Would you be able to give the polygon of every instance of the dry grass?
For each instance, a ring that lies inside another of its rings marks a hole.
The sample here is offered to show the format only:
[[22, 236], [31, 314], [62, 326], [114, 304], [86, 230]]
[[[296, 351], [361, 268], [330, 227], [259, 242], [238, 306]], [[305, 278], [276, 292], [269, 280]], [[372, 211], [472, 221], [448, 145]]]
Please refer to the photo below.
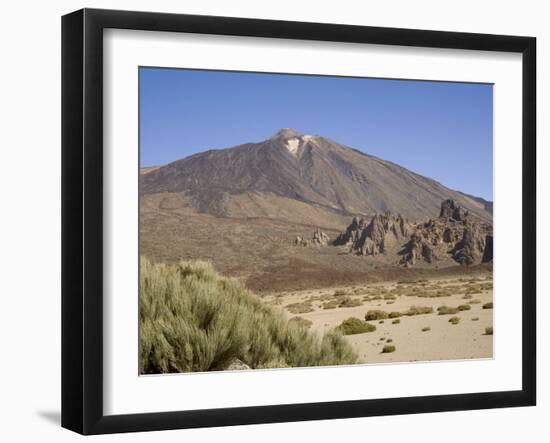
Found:
[[351, 317], [341, 323], [336, 329], [344, 335], [352, 335], [376, 331], [376, 326], [366, 322], [354, 317]]
[[301, 314], [310, 312], [314, 311], [314, 309], [311, 302], [309, 301], [305, 301], [303, 302], [299, 302], [290, 304], [285, 306], [285, 307], [290, 313], [295, 314]]
[[459, 311], [458, 307], [451, 307], [444, 305], [441, 306], [437, 308], [438, 314], [439, 315], [450, 315], [458, 313]]

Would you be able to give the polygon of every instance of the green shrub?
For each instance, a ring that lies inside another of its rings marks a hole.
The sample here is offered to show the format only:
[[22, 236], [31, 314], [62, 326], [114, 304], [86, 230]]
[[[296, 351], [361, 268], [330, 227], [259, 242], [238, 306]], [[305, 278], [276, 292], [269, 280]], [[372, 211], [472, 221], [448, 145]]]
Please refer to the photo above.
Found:
[[402, 315], [401, 313], [396, 311], [391, 311], [393, 312], [390, 312], [388, 316], [390, 319], [397, 318], [401, 317]]
[[337, 289], [339, 290], [335, 290], [333, 294], [335, 296], [342, 296], [347, 295], [347, 291], [342, 289]]
[[493, 335], [493, 328], [491, 325], [490, 327], [486, 327], [485, 330], [485, 335]]
[[462, 304], [464, 305], [460, 305], [456, 308], [460, 311], [466, 311], [471, 309], [471, 306], [468, 304]]
[[369, 310], [365, 316], [365, 320], [370, 321], [374, 320], [387, 319], [388, 317], [388, 313], [384, 311], [380, 310]]
[[493, 309], [493, 302], [489, 302], [484, 304], [482, 306], [483, 309]]
[[408, 316], [412, 316], [425, 314], [429, 314], [434, 312], [432, 307], [411, 306], [408, 310], [403, 313], [403, 315]]
[[399, 319], [394, 319], [392, 322], [392, 324], [400, 324], [401, 320]]
[[448, 321], [454, 325], [456, 325], [460, 322], [460, 318], [456, 316], [452, 316], [454, 317], [451, 317]]
[[423, 332], [427, 332], [431, 330], [431, 327], [427, 326], [424, 327], [420, 330]]
[[313, 333], [298, 321], [289, 321], [283, 310], [264, 303], [237, 280], [223, 277], [216, 273], [209, 263], [195, 261], [184, 262], [171, 266], [155, 264], [142, 257], [140, 269], [140, 310], [139, 314], [140, 338], [140, 373], [146, 374], [222, 370], [237, 358], [251, 368], [290, 367], [350, 364], [357, 362], [357, 357], [348, 343], [338, 332], [331, 331], [321, 336]]
[[339, 302], [336, 300], [331, 300], [333, 301], [325, 302], [321, 305], [324, 310], [333, 309], [337, 308], [339, 306]]
[[382, 353], [391, 353], [395, 352], [396, 348], [394, 345], [384, 345], [383, 350], [382, 348]]
[[386, 343], [390, 343], [394, 341], [393, 340], [392, 338], [388, 338], [386, 341]]
[[376, 326], [366, 322], [354, 317], [351, 317], [341, 323], [336, 329], [336, 330], [344, 335], [351, 335], [372, 332], [376, 330]]
[[478, 321], [479, 319], [479, 317], [474, 317], [470, 320], [474, 321]]
[[448, 315], [455, 314], [459, 312], [459, 309], [457, 308], [451, 307], [444, 305], [437, 308], [437, 310], [439, 315]]
[[302, 302], [299, 302], [290, 304], [285, 306], [288, 311], [293, 314], [301, 314], [311, 312], [314, 310], [311, 301], [306, 301]]
[[339, 303], [338, 307], [355, 307], [360, 306], [363, 304], [360, 300], [356, 298], [352, 298], [348, 296], [347, 296], [343, 298], [343, 300]]

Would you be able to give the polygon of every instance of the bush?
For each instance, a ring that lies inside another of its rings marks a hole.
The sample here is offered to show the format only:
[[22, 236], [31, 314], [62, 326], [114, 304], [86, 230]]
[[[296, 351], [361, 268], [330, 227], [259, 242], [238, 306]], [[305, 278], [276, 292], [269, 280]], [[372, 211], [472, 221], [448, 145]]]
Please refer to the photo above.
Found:
[[388, 316], [390, 319], [397, 318], [401, 317], [403, 315], [399, 312], [394, 311], [390, 312]]
[[460, 311], [466, 311], [471, 309], [471, 306], [468, 304], [462, 304], [464, 305], [459, 305], [457, 309]]
[[485, 330], [485, 335], [493, 335], [493, 328], [492, 326], [490, 327], [486, 327]]
[[450, 307], [444, 305], [437, 308], [439, 315], [448, 315], [455, 314], [459, 312], [459, 310], [458, 308]]
[[493, 302], [489, 302], [484, 304], [482, 306], [483, 309], [493, 309]]
[[366, 322], [354, 317], [351, 317], [341, 323], [336, 329], [336, 330], [344, 335], [351, 335], [372, 332], [376, 330], [376, 326]]
[[301, 314], [305, 313], [312, 312], [314, 309], [311, 302], [309, 301], [305, 301], [303, 302], [299, 302], [286, 305], [286, 308], [290, 313], [295, 314]]
[[335, 296], [342, 296], [347, 295], [347, 291], [342, 289], [337, 289], [339, 290], [334, 290], [336, 291], [332, 294]]
[[452, 316], [454, 317], [451, 317], [448, 321], [454, 325], [456, 325], [460, 322], [460, 318], [456, 316]]
[[425, 327], [424, 327], [420, 330], [423, 332], [427, 332], [431, 330], [431, 327], [427, 326]]
[[386, 341], [386, 343], [390, 343], [394, 341], [393, 340], [392, 338], [388, 338]]
[[401, 320], [399, 319], [394, 319], [392, 322], [392, 324], [400, 324]]
[[391, 353], [395, 352], [396, 348], [394, 345], [385, 345], [382, 350], [382, 353]]
[[352, 298], [348, 296], [347, 296], [343, 298], [343, 300], [339, 303], [338, 307], [355, 307], [360, 306], [363, 304], [360, 300], [356, 298]]
[[429, 314], [434, 312], [432, 307], [411, 306], [408, 310], [403, 313], [403, 315], [410, 316], [412, 316], [424, 314]]
[[479, 319], [479, 317], [474, 317], [470, 320], [474, 321], [478, 321]]
[[184, 262], [171, 266], [153, 263], [141, 257], [140, 279], [140, 373], [147, 374], [222, 370], [237, 358], [251, 368], [290, 367], [350, 364], [357, 362], [357, 357], [348, 343], [339, 333], [332, 331], [320, 336], [311, 332], [298, 321], [288, 321], [283, 310], [266, 304], [235, 279], [224, 278], [215, 272], [209, 263], [194, 261]]
[[336, 300], [331, 300], [333, 301], [325, 302], [321, 305], [324, 310], [333, 309], [337, 308], [339, 306], [339, 302]]
[[365, 316], [365, 320], [369, 321], [376, 320], [387, 319], [389, 315], [388, 314], [387, 312], [380, 310], [369, 310]]

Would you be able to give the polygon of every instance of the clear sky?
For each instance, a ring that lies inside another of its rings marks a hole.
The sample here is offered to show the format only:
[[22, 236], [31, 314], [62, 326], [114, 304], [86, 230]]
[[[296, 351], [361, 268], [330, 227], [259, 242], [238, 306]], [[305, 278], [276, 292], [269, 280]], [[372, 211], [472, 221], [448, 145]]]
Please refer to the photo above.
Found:
[[392, 161], [415, 172], [432, 178], [453, 189], [492, 200], [493, 89], [491, 85], [418, 81], [247, 73], [149, 68], [140, 68], [140, 155], [142, 167], [164, 164], [205, 150], [230, 147], [244, 143], [265, 140], [282, 128], [289, 127], [305, 134], [320, 135], [386, 160]]

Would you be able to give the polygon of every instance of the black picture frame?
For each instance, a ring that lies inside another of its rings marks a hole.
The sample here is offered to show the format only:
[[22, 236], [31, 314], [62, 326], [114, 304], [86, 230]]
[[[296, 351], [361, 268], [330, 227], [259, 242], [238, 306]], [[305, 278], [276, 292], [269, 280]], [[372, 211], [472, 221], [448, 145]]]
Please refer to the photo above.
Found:
[[[536, 103], [536, 38], [525, 37], [401, 29], [190, 15], [84, 9], [63, 16], [62, 21], [62, 426], [83, 434], [95, 434], [343, 418], [525, 406], [536, 405]], [[509, 52], [522, 54], [523, 75], [522, 120], [523, 190], [522, 282], [522, 390], [493, 392], [299, 404], [285, 404], [248, 407], [106, 416], [103, 412], [102, 272], [103, 262], [103, 182], [103, 136], [103, 30], [108, 28], [324, 41]]]

